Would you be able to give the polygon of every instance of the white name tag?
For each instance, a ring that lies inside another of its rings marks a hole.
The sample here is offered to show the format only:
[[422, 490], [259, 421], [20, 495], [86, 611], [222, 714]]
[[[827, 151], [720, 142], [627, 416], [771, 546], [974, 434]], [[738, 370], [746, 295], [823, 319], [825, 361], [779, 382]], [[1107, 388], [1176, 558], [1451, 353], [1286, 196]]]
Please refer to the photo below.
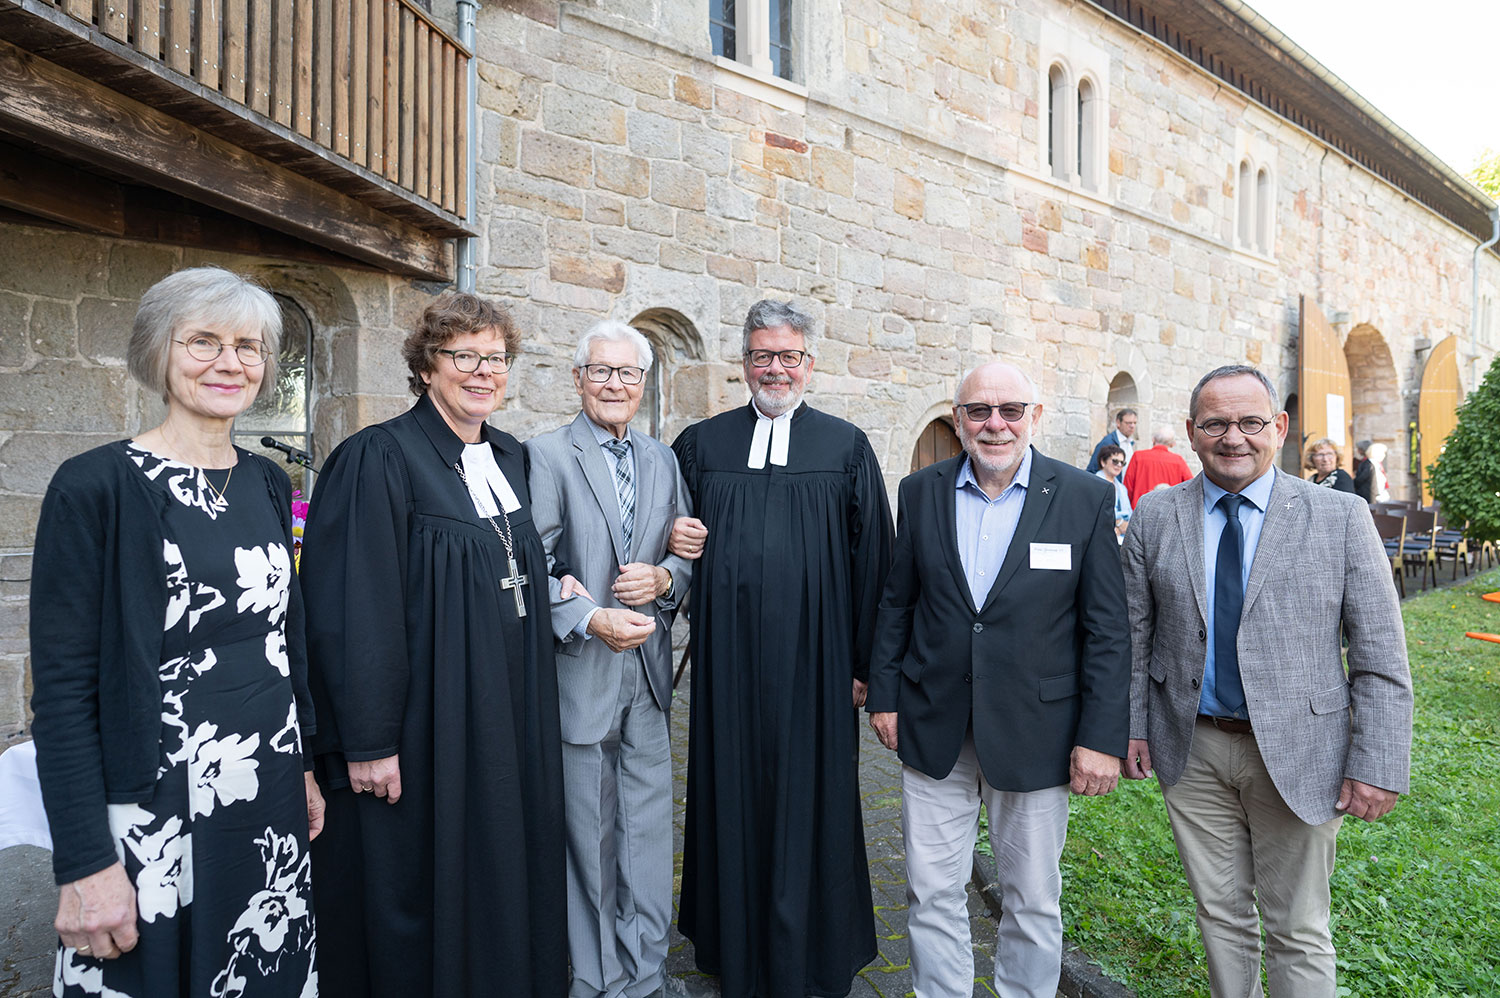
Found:
[[1030, 543], [1030, 568], [1034, 570], [1052, 570], [1071, 571], [1071, 545], [1064, 543], [1060, 544], [1044, 543]]

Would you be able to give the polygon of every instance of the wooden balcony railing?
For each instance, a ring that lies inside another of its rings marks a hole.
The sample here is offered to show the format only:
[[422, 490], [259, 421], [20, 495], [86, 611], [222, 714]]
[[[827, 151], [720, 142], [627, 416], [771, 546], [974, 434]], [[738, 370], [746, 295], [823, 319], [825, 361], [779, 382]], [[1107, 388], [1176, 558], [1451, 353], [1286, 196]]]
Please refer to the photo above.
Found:
[[461, 219], [467, 212], [465, 192], [467, 51], [407, 0], [43, 0], [45, 5], [96, 30], [166, 70], [184, 77]]

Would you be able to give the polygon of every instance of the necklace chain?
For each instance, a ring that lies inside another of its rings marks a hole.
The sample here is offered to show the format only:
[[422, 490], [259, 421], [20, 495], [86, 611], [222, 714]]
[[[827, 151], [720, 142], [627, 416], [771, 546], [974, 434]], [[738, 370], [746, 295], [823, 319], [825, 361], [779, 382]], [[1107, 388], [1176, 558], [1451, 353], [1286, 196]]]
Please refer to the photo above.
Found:
[[228, 473], [222, 490], [214, 485], [205, 469], [201, 468], [197, 469], [203, 481], [218, 499], [223, 506], [228, 506], [226, 495], [235, 466], [231, 466]]
[[[508, 558], [513, 561], [514, 557], [513, 539], [508, 515], [502, 505], [497, 503], [504, 525], [504, 530], [496, 523], [494, 517], [487, 514], [480, 513], [488, 521], [503, 544]], [[478, 500], [460, 463], [455, 463], [454, 468], [463, 482], [471, 499], [476, 505], [476, 512], [478, 512]]]

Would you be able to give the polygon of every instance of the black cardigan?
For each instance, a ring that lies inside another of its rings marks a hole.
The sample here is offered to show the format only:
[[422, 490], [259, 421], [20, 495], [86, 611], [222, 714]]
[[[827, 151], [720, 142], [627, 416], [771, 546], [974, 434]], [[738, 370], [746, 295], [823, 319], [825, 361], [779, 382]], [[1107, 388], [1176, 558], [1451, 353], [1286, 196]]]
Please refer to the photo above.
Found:
[[[30, 605], [33, 728], [41, 788], [53, 839], [53, 866], [57, 884], [66, 884], [110, 866], [118, 858], [105, 804], [144, 803], [153, 797], [159, 760], [162, 699], [158, 677], [167, 604], [162, 519], [169, 498], [150, 486], [128, 457], [121, 441], [87, 451], [63, 463], [50, 483], [42, 505], [34, 549]], [[286, 620], [287, 653], [303, 740], [315, 731], [308, 689], [302, 600], [294, 575]], [[288, 553], [292, 551], [291, 485], [286, 474], [271, 461], [237, 448], [240, 463], [259, 472], [283, 523]]]

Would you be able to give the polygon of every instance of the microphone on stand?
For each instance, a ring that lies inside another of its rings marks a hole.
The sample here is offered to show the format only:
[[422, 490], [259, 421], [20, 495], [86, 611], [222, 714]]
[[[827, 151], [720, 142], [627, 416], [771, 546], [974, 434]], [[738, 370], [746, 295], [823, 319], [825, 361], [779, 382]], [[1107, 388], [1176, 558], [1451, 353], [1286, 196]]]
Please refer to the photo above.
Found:
[[318, 469], [314, 467], [312, 455], [304, 451], [282, 442], [271, 436], [267, 435], [260, 438], [260, 443], [264, 447], [284, 453], [286, 462], [304, 467], [316, 473]]

